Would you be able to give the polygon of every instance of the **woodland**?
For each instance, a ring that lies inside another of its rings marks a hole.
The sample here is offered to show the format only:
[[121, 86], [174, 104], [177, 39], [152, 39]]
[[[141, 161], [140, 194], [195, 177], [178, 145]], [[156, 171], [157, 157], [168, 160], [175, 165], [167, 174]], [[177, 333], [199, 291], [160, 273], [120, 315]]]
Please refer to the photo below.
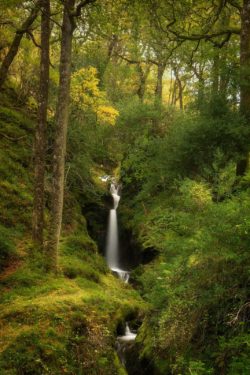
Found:
[[[250, 140], [250, 0], [0, 0], [0, 375], [250, 375], [250, 177], [249, 162]], [[124, 266], [129, 272], [129, 284], [122, 281], [109, 267], [105, 258], [108, 215], [113, 206], [109, 181], [119, 182], [121, 199], [118, 207], [119, 240]], [[127, 321], [136, 339], [124, 346], [122, 359], [117, 340], [125, 332]]]

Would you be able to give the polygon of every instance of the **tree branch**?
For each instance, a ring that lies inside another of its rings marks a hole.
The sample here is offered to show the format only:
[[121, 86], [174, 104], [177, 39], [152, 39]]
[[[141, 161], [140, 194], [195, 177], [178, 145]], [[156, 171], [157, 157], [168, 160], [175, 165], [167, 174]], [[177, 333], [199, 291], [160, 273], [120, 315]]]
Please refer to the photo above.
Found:
[[95, 0], [83, 0], [85, 1], [81, 1], [76, 7], [75, 11], [71, 13], [71, 16], [74, 17], [80, 17], [82, 9], [83, 8], [90, 4], [94, 3], [97, 1]]
[[33, 34], [30, 30], [27, 30], [26, 33], [27, 34], [31, 37], [31, 39], [35, 46], [41, 49], [41, 46], [37, 43]]

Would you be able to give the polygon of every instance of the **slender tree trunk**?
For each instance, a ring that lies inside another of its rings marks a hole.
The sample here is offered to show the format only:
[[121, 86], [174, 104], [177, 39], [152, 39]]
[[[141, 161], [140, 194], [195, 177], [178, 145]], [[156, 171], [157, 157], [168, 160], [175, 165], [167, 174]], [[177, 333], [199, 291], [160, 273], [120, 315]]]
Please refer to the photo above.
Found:
[[177, 83], [175, 78], [174, 82], [172, 95], [171, 104], [171, 105], [175, 105], [176, 103], [176, 97]]
[[219, 90], [221, 96], [226, 103], [227, 101], [227, 97], [229, 81], [230, 78], [228, 72], [226, 72], [226, 68], [225, 70], [227, 59], [225, 55], [223, 58], [223, 62], [224, 66], [221, 69], [220, 77]]
[[34, 191], [33, 214], [33, 219], [32, 223], [33, 227], [33, 239], [42, 249], [43, 245], [44, 215], [44, 189], [45, 167], [45, 163], [47, 140], [46, 132], [47, 126], [47, 109], [48, 103], [49, 81], [49, 57], [50, 25], [50, 0], [42, 0], [41, 7], [42, 12], [41, 19], [41, 49], [40, 72], [39, 106], [38, 113], [38, 121], [35, 135], [34, 154], [34, 161], [35, 165], [34, 176]]
[[218, 95], [219, 89], [219, 64], [220, 62], [219, 49], [215, 47], [214, 50], [214, 54], [212, 72], [212, 95], [213, 97]]
[[158, 63], [157, 68], [157, 79], [155, 91], [155, 101], [159, 103], [162, 103], [163, 87], [163, 77], [166, 66], [166, 63]]
[[173, 82], [173, 73], [171, 68], [171, 74], [170, 83], [169, 90], [168, 101], [168, 105], [172, 104], [171, 103], [172, 90]]
[[179, 77], [178, 76], [177, 81], [179, 93], [179, 98], [178, 96], [179, 101], [179, 105], [181, 110], [183, 110], [184, 106], [183, 105], [183, 89], [181, 81]]
[[35, 5], [27, 19], [25, 20], [21, 26], [21, 28], [16, 31], [15, 36], [10, 47], [8, 52], [5, 57], [2, 63], [0, 70], [0, 89], [1, 89], [7, 77], [10, 66], [12, 63], [17, 53], [24, 33], [27, 32], [37, 17], [38, 14], [40, 9], [41, 4], [41, 0], [38, 0]]
[[198, 79], [198, 109], [201, 109], [203, 105], [204, 101], [204, 88], [205, 82], [203, 76], [202, 78], [202, 73], [201, 73]]
[[175, 69], [175, 71], [176, 83], [178, 87], [178, 94], [179, 94], [178, 96], [180, 108], [182, 111], [183, 107], [183, 89], [181, 79], [180, 80], [178, 69]]
[[146, 81], [150, 70], [150, 66], [147, 66], [145, 72], [144, 71], [140, 63], [138, 64], [137, 65], [137, 69], [139, 76], [139, 86], [137, 92], [137, 94], [140, 100], [143, 102], [145, 91], [146, 85]]
[[75, 26], [73, 18], [71, 15], [74, 10], [75, 0], [66, 0], [65, 2], [64, 9], [61, 46], [60, 67], [59, 71], [60, 77], [58, 99], [56, 111], [55, 130], [55, 140], [53, 162], [52, 200], [51, 214], [47, 249], [47, 269], [56, 272], [57, 270], [58, 247], [61, 229], [64, 194], [64, 178], [65, 160], [69, 107], [70, 84], [71, 68], [72, 42], [74, 28]]
[[106, 64], [107, 66], [112, 56], [114, 50], [118, 42], [118, 36], [115, 34], [113, 34], [110, 41], [109, 42], [108, 47], [108, 51]]
[[103, 67], [99, 69], [100, 81], [99, 83], [100, 87], [104, 87], [104, 80], [105, 74], [109, 65], [109, 61], [110, 62], [112, 58], [112, 60], [117, 58], [114, 53], [117, 47], [118, 43], [118, 36], [115, 34], [113, 34], [110, 39], [107, 46], [107, 57], [105, 63]]
[[[250, 122], [250, 0], [243, 0], [243, 6], [241, 16], [241, 25], [240, 48], [240, 64], [241, 68], [240, 87], [240, 95], [241, 93], [240, 102], [240, 110], [243, 116], [246, 118], [247, 122]], [[249, 159], [248, 153], [237, 163], [236, 174], [238, 176], [242, 176], [245, 174], [248, 167]]]

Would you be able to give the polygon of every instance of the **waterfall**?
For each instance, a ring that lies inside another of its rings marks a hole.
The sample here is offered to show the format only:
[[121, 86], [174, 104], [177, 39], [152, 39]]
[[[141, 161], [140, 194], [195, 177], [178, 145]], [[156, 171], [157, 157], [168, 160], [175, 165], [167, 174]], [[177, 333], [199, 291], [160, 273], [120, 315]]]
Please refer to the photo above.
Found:
[[121, 336], [118, 336], [117, 339], [117, 352], [121, 362], [126, 369], [126, 353], [128, 345], [130, 346], [135, 340], [137, 335], [131, 331], [127, 322], [126, 321], [125, 334]]
[[109, 215], [108, 232], [107, 236], [106, 255], [107, 263], [110, 269], [118, 274], [121, 279], [126, 283], [128, 282], [129, 278], [129, 272], [125, 271], [120, 268], [119, 257], [119, 241], [118, 232], [117, 210], [119, 203], [120, 199], [119, 190], [119, 186], [116, 186], [115, 183], [111, 183], [110, 192], [113, 198], [114, 208], [110, 210]]
[[[107, 236], [106, 253], [106, 257], [107, 263], [109, 267], [113, 272], [117, 273], [120, 279], [127, 283], [128, 283], [129, 279], [129, 272], [124, 270], [120, 268], [119, 255], [119, 234], [117, 216], [117, 211], [120, 199], [119, 191], [119, 187], [115, 183], [111, 183], [110, 192], [113, 198], [114, 208], [110, 209], [109, 216]], [[126, 367], [126, 349], [127, 345], [133, 343], [137, 335], [131, 331], [127, 322], [126, 321], [125, 331], [125, 335], [117, 337], [117, 351], [122, 364]]]
[[116, 268], [118, 264], [119, 259], [118, 258], [118, 251], [119, 247], [118, 238], [118, 231], [117, 214], [116, 209], [111, 209], [109, 215], [108, 233], [107, 242], [107, 247], [106, 252], [107, 262], [110, 269]]

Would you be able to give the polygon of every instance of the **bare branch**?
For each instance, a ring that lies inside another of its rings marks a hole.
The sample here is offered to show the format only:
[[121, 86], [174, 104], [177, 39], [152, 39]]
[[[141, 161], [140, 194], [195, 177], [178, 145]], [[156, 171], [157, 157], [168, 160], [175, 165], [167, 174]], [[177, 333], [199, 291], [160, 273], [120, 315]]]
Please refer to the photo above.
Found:
[[37, 43], [33, 34], [30, 30], [27, 30], [26, 33], [27, 34], [29, 35], [31, 39], [35, 46], [41, 49], [41, 46]]
[[72, 17], [80, 17], [81, 15], [82, 8], [86, 7], [88, 5], [96, 2], [96, 0], [83, 0], [85, 1], [81, 1], [76, 7], [76, 10], [73, 12], [71, 14]]
[[240, 307], [240, 308], [236, 314], [236, 316], [228, 323], [231, 325], [236, 324], [239, 319], [239, 317], [243, 310], [247, 308], [250, 308], [250, 302], [248, 302], [246, 303]]

